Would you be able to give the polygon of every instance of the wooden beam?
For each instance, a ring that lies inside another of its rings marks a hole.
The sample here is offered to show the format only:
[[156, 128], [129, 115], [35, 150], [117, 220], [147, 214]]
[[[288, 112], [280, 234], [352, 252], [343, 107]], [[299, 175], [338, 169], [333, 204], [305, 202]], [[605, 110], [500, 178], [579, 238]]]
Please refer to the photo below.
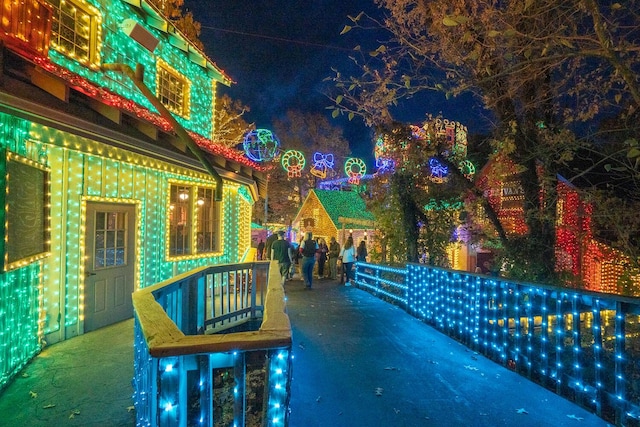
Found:
[[375, 226], [375, 221], [362, 219], [343, 217], [338, 217], [338, 221], [342, 223], [343, 225], [347, 223], [350, 224], [368, 226], [372, 228]]
[[88, 98], [88, 104], [90, 108], [106, 118], [119, 125], [121, 124], [122, 119], [122, 115], [121, 111], [117, 108], [107, 105], [92, 98]]
[[54, 77], [38, 68], [35, 68], [30, 74], [31, 82], [36, 86], [40, 88], [59, 99], [65, 102], [69, 102], [69, 87], [64, 81], [56, 77]]

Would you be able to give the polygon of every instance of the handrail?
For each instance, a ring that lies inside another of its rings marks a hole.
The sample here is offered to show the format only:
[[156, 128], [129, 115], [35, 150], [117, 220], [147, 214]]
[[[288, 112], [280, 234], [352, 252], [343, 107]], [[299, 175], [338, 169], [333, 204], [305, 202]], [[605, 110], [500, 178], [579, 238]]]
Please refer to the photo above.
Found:
[[[184, 334], [157, 300], [168, 293], [175, 292], [182, 286], [202, 279], [206, 275], [230, 270], [228, 266], [213, 266], [197, 268], [155, 285], [136, 291], [133, 295], [133, 306], [149, 348], [149, 353], [155, 357], [163, 357], [204, 352], [209, 353], [230, 351], [235, 349], [248, 350], [269, 347], [277, 347], [291, 345], [291, 326], [288, 316], [285, 312], [284, 291], [280, 283], [278, 268], [270, 268], [262, 324], [259, 331], [239, 332], [221, 335], [207, 334]], [[232, 269], [240, 268], [258, 263], [233, 264]], [[276, 281], [270, 276], [276, 275]]]
[[640, 299], [577, 289], [514, 281], [504, 278], [434, 267], [422, 264], [407, 264], [404, 269], [366, 263], [356, 263], [355, 285], [393, 304], [401, 306], [408, 312], [470, 348], [591, 411], [617, 425], [636, 425], [640, 419], [640, 364], [634, 361], [640, 360]]
[[[213, 425], [221, 421], [220, 407], [225, 405], [225, 417], [233, 414], [233, 425], [244, 426], [246, 418], [251, 411], [251, 419], [262, 419], [262, 425], [287, 425], [290, 392], [292, 335], [277, 261], [271, 261], [200, 267], [134, 293], [133, 300], [135, 315], [134, 348], [134, 404], [136, 411], [137, 425], [181, 426], [186, 425]], [[216, 323], [234, 316], [261, 321], [259, 329], [240, 332], [215, 328]], [[227, 310], [214, 317], [216, 300]], [[264, 383], [246, 380], [251, 374], [253, 379], [262, 375]], [[218, 380], [223, 377], [232, 379], [221, 384]], [[215, 326], [206, 330], [206, 325]], [[223, 396], [234, 396], [231, 400]]]

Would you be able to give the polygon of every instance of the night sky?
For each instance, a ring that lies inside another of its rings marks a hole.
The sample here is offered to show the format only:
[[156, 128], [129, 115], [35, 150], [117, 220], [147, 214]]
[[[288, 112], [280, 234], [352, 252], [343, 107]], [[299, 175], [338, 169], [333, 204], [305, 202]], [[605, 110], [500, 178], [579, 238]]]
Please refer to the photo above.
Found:
[[[273, 120], [283, 116], [289, 109], [325, 114], [333, 125], [342, 126], [354, 156], [365, 158], [371, 164], [373, 145], [370, 130], [357, 118], [350, 122], [345, 118], [331, 119], [331, 110], [325, 109], [332, 104], [326, 95], [331, 83], [323, 82], [324, 78], [332, 75], [332, 67], [348, 72], [351, 62], [347, 57], [355, 45], [377, 47], [378, 43], [371, 35], [361, 31], [354, 31], [339, 35], [345, 25], [350, 23], [347, 15], [356, 16], [362, 9], [373, 14], [379, 13], [372, 1], [349, 2], [342, 0], [255, 0], [248, 2], [221, 0], [185, 0], [184, 9], [191, 12], [202, 25], [201, 39], [205, 46], [205, 53], [236, 82], [231, 88], [220, 86], [220, 93], [225, 93], [251, 107], [251, 111], [245, 120], [256, 123], [257, 128], [272, 129]], [[442, 112], [447, 118], [463, 122], [473, 132], [473, 120], [464, 102], [446, 103], [443, 96], [430, 95], [405, 104], [400, 119], [411, 122], [420, 122], [427, 113], [437, 114]]]

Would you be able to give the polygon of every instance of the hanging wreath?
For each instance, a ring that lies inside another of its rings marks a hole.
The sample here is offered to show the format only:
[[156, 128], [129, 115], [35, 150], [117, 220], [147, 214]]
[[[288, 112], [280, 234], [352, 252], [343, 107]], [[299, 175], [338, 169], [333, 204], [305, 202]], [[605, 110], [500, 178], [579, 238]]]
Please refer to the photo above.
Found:
[[288, 173], [288, 178], [301, 177], [301, 173], [306, 163], [306, 161], [303, 153], [299, 151], [295, 150], [287, 150], [282, 156], [281, 163], [283, 167]]
[[355, 185], [359, 185], [361, 179], [366, 173], [366, 166], [363, 160], [358, 158], [348, 158], [345, 163], [344, 170], [346, 174], [349, 178], [348, 182]]

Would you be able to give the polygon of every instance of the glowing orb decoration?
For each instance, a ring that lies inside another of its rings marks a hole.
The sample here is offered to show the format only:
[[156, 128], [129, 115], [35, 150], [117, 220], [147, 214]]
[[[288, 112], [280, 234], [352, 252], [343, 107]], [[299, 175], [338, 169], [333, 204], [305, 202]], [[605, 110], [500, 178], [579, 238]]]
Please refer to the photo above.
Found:
[[287, 150], [282, 156], [281, 163], [283, 167], [288, 173], [288, 177], [292, 178], [295, 177], [301, 177], [301, 172], [305, 165], [306, 161], [303, 153], [299, 151], [295, 150]]
[[319, 152], [315, 152], [313, 158], [313, 166], [310, 172], [313, 175], [322, 179], [326, 178], [328, 169], [333, 169], [335, 163], [333, 154], [329, 153], [325, 154]]
[[279, 150], [280, 142], [270, 130], [264, 129], [257, 129], [249, 132], [245, 135], [243, 143], [243, 148], [246, 155], [251, 159], [257, 162], [269, 161], [275, 158]]
[[345, 163], [344, 170], [346, 174], [349, 178], [348, 182], [351, 184], [358, 185], [361, 179], [366, 173], [366, 166], [363, 160], [358, 158], [348, 158]]
[[431, 171], [431, 175], [429, 177], [430, 180], [435, 183], [442, 183], [446, 182], [448, 173], [448, 168], [435, 158], [429, 158], [429, 167]]

